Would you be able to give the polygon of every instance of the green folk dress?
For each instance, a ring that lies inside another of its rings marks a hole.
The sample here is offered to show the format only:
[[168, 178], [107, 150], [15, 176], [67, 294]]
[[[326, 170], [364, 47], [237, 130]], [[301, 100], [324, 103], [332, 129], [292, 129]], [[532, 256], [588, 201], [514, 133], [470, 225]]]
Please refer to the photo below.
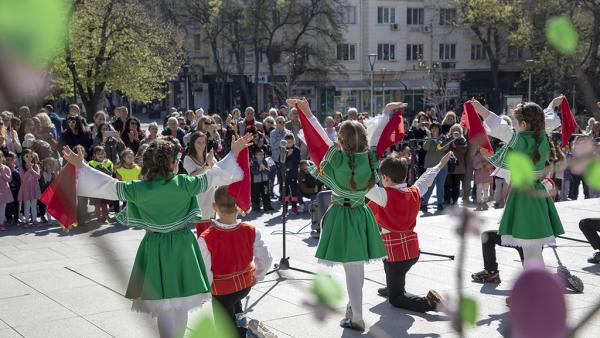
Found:
[[237, 165], [233, 156], [229, 155], [206, 173], [198, 176], [174, 175], [168, 179], [160, 178], [152, 180], [120, 182], [87, 166], [78, 169], [78, 195], [83, 196], [127, 201], [127, 207], [117, 215], [117, 220], [123, 225], [145, 229], [146, 233], [138, 248], [125, 296], [133, 300], [132, 310], [148, 313], [156, 317], [161, 311], [180, 310], [189, 310], [198, 307], [211, 298], [210, 285], [200, 249], [196, 238], [187, 225], [203, 219], [197, 201], [198, 193], [204, 192], [212, 185], [225, 185], [240, 179], [244, 175]]
[[333, 265], [354, 262], [368, 262], [374, 260], [379, 260], [387, 256], [377, 223], [371, 211], [365, 204], [365, 196], [368, 191], [367, 183], [372, 173], [378, 166], [375, 153], [371, 155], [372, 162], [370, 166], [368, 152], [354, 153], [355, 168], [354, 177], [357, 187], [356, 191], [351, 191], [349, 184], [352, 170], [349, 165], [349, 155], [331, 146], [321, 162], [319, 171], [315, 166], [311, 168], [313, 174], [332, 190], [332, 204], [323, 217], [321, 235], [316, 254], [320, 263], [327, 265]]
[[[539, 247], [545, 244], [551, 244], [555, 242], [555, 237], [564, 233], [563, 227], [553, 201], [540, 180], [544, 174], [544, 169], [550, 147], [548, 139], [544, 133], [538, 147], [541, 159], [534, 164], [536, 179], [532, 187], [525, 189], [512, 188], [508, 195], [504, 211], [500, 223], [499, 233], [502, 237], [503, 245], [522, 247], [527, 246], [535, 246]], [[534, 134], [530, 132], [515, 132], [510, 139], [490, 160], [497, 167], [508, 169], [506, 158], [508, 153], [516, 151], [531, 156], [536, 146]]]

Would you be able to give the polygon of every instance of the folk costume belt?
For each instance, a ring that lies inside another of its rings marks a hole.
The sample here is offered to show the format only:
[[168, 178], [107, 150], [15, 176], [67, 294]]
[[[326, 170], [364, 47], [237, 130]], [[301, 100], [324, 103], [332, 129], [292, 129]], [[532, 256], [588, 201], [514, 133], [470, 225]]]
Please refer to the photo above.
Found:
[[[185, 227], [181, 227], [183, 228], [177, 229], [166, 233], [180, 232], [183, 231], [188, 230], [187, 226]], [[146, 230], [146, 234], [166, 234], [161, 232], [156, 232], [148, 230]]]

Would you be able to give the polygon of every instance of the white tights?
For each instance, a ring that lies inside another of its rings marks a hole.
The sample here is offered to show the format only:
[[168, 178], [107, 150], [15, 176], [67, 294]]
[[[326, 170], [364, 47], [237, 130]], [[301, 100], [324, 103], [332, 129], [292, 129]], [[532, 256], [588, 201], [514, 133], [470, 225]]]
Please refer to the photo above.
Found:
[[541, 246], [526, 246], [522, 247], [524, 259], [524, 263], [526, 264], [533, 263], [541, 264], [543, 267], [544, 263], [542, 252], [543, 247]]
[[37, 200], [25, 200], [24, 203], [24, 212], [25, 222], [29, 221], [31, 215], [31, 221], [36, 221], [37, 217]]
[[159, 313], [157, 320], [158, 327], [159, 333], [161, 338], [183, 338], [187, 326], [188, 316], [188, 311], [174, 310], [170, 311], [164, 311]]
[[343, 265], [345, 272], [346, 282], [350, 306], [352, 310], [352, 321], [355, 322], [363, 320], [362, 309], [362, 291], [364, 283], [364, 264], [360, 263], [347, 263]]

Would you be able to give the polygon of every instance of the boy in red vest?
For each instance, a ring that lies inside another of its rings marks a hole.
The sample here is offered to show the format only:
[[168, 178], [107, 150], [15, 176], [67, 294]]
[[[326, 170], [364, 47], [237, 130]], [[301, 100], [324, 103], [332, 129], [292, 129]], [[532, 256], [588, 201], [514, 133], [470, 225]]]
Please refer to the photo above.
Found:
[[[218, 216], [218, 220], [213, 220], [211, 226], [204, 231], [198, 239], [200, 248], [206, 268], [213, 298], [213, 307], [217, 302], [222, 306], [230, 317], [234, 326], [237, 320], [236, 315], [243, 313], [241, 300], [248, 295], [252, 286], [263, 279], [272, 261], [272, 258], [265, 243], [261, 239], [260, 232], [251, 225], [237, 220], [238, 215], [235, 198], [228, 193], [226, 185], [216, 189], [214, 197], [213, 208]], [[237, 328], [241, 337], [246, 337], [246, 328], [242, 326]], [[222, 324], [216, 322], [217, 327]]]
[[393, 306], [423, 313], [430, 311], [440, 311], [439, 305], [444, 301], [435, 290], [430, 290], [426, 297], [418, 297], [405, 291], [405, 280], [407, 272], [419, 260], [419, 246], [417, 234], [414, 229], [420, 208], [421, 194], [426, 192], [435, 179], [439, 172], [446, 164], [452, 155], [452, 152], [448, 152], [435, 167], [429, 169], [409, 188], [406, 183], [409, 162], [406, 158], [388, 157], [381, 162], [379, 170], [383, 187], [374, 186], [365, 196], [371, 200], [368, 204], [372, 211], [379, 225], [382, 229], [381, 233], [388, 256], [384, 261], [387, 287], [378, 290], [379, 294], [386, 297]]

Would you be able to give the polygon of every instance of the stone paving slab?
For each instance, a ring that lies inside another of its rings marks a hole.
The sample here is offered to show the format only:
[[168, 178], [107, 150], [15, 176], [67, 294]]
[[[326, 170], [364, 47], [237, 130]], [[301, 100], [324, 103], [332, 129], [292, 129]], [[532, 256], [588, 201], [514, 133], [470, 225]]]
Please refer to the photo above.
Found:
[[[155, 320], [148, 316], [130, 311], [130, 302], [123, 297], [136, 250], [144, 232], [119, 226], [89, 225], [79, 227], [66, 234], [58, 227], [9, 229], [0, 239], [0, 337], [157, 337]], [[280, 337], [345, 337], [368, 336], [385, 331], [392, 337], [455, 337], [445, 314], [418, 314], [393, 308], [375, 292], [385, 281], [383, 265], [379, 262], [367, 265], [363, 296], [365, 318], [372, 330], [361, 335], [338, 327], [341, 315], [332, 315], [324, 322], [319, 322], [304, 303], [308, 298], [304, 292], [310, 285], [310, 276], [286, 270], [282, 280], [274, 273], [255, 286], [243, 303], [250, 317], [259, 319]], [[466, 241], [467, 255], [463, 272], [465, 280], [460, 283], [465, 293], [477, 299], [481, 308], [476, 326], [467, 332], [466, 337], [497, 337], [505, 324], [507, 310], [505, 299], [522, 269], [516, 250], [509, 248], [498, 248], [498, 258], [503, 282], [498, 286], [473, 284], [468, 279], [469, 274], [482, 269], [480, 238], [473, 236]], [[586, 263], [593, 251], [587, 244], [558, 239], [558, 253], [563, 264], [583, 280], [586, 289], [584, 294], [567, 293], [568, 319], [571, 324], [583, 317], [600, 297], [600, 266]], [[416, 294], [424, 294], [430, 289], [437, 289], [445, 296], [452, 296], [456, 289], [455, 275], [456, 261], [423, 254], [407, 276], [407, 290]], [[314, 257], [317, 241], [309, 238], [308, 213], [292, 217], [288, 220], [287, 252], [292, 266], [311, 271], [326, 271], [344, 287], [345, 279], [342, 267], [329, 268], [319, 265]], [[417, 227], [422, 250], [454, 255], [458, 248], [454, 229], [456, 221], [445, 212], [419, 218]], [[577, 226], [582, 217], [600, 217], [600, 199], [556, 203], [568, 237], [583, 238]], [[277, 264], [282, 255], [280, 216], [250, 214], [248, 218], [261, 232]], [[479, 212], [482, 229], [496, 229], [502, 210]], [[596, 337], [600, 329], [600, 317], [585, 328], [577, 337]], [[558, 264], [552, 250], [544, 249], [544, 257], [547, 268], [554, 272]], [[202, 314], [199, 310], [190, 313], [190, 324]]]

